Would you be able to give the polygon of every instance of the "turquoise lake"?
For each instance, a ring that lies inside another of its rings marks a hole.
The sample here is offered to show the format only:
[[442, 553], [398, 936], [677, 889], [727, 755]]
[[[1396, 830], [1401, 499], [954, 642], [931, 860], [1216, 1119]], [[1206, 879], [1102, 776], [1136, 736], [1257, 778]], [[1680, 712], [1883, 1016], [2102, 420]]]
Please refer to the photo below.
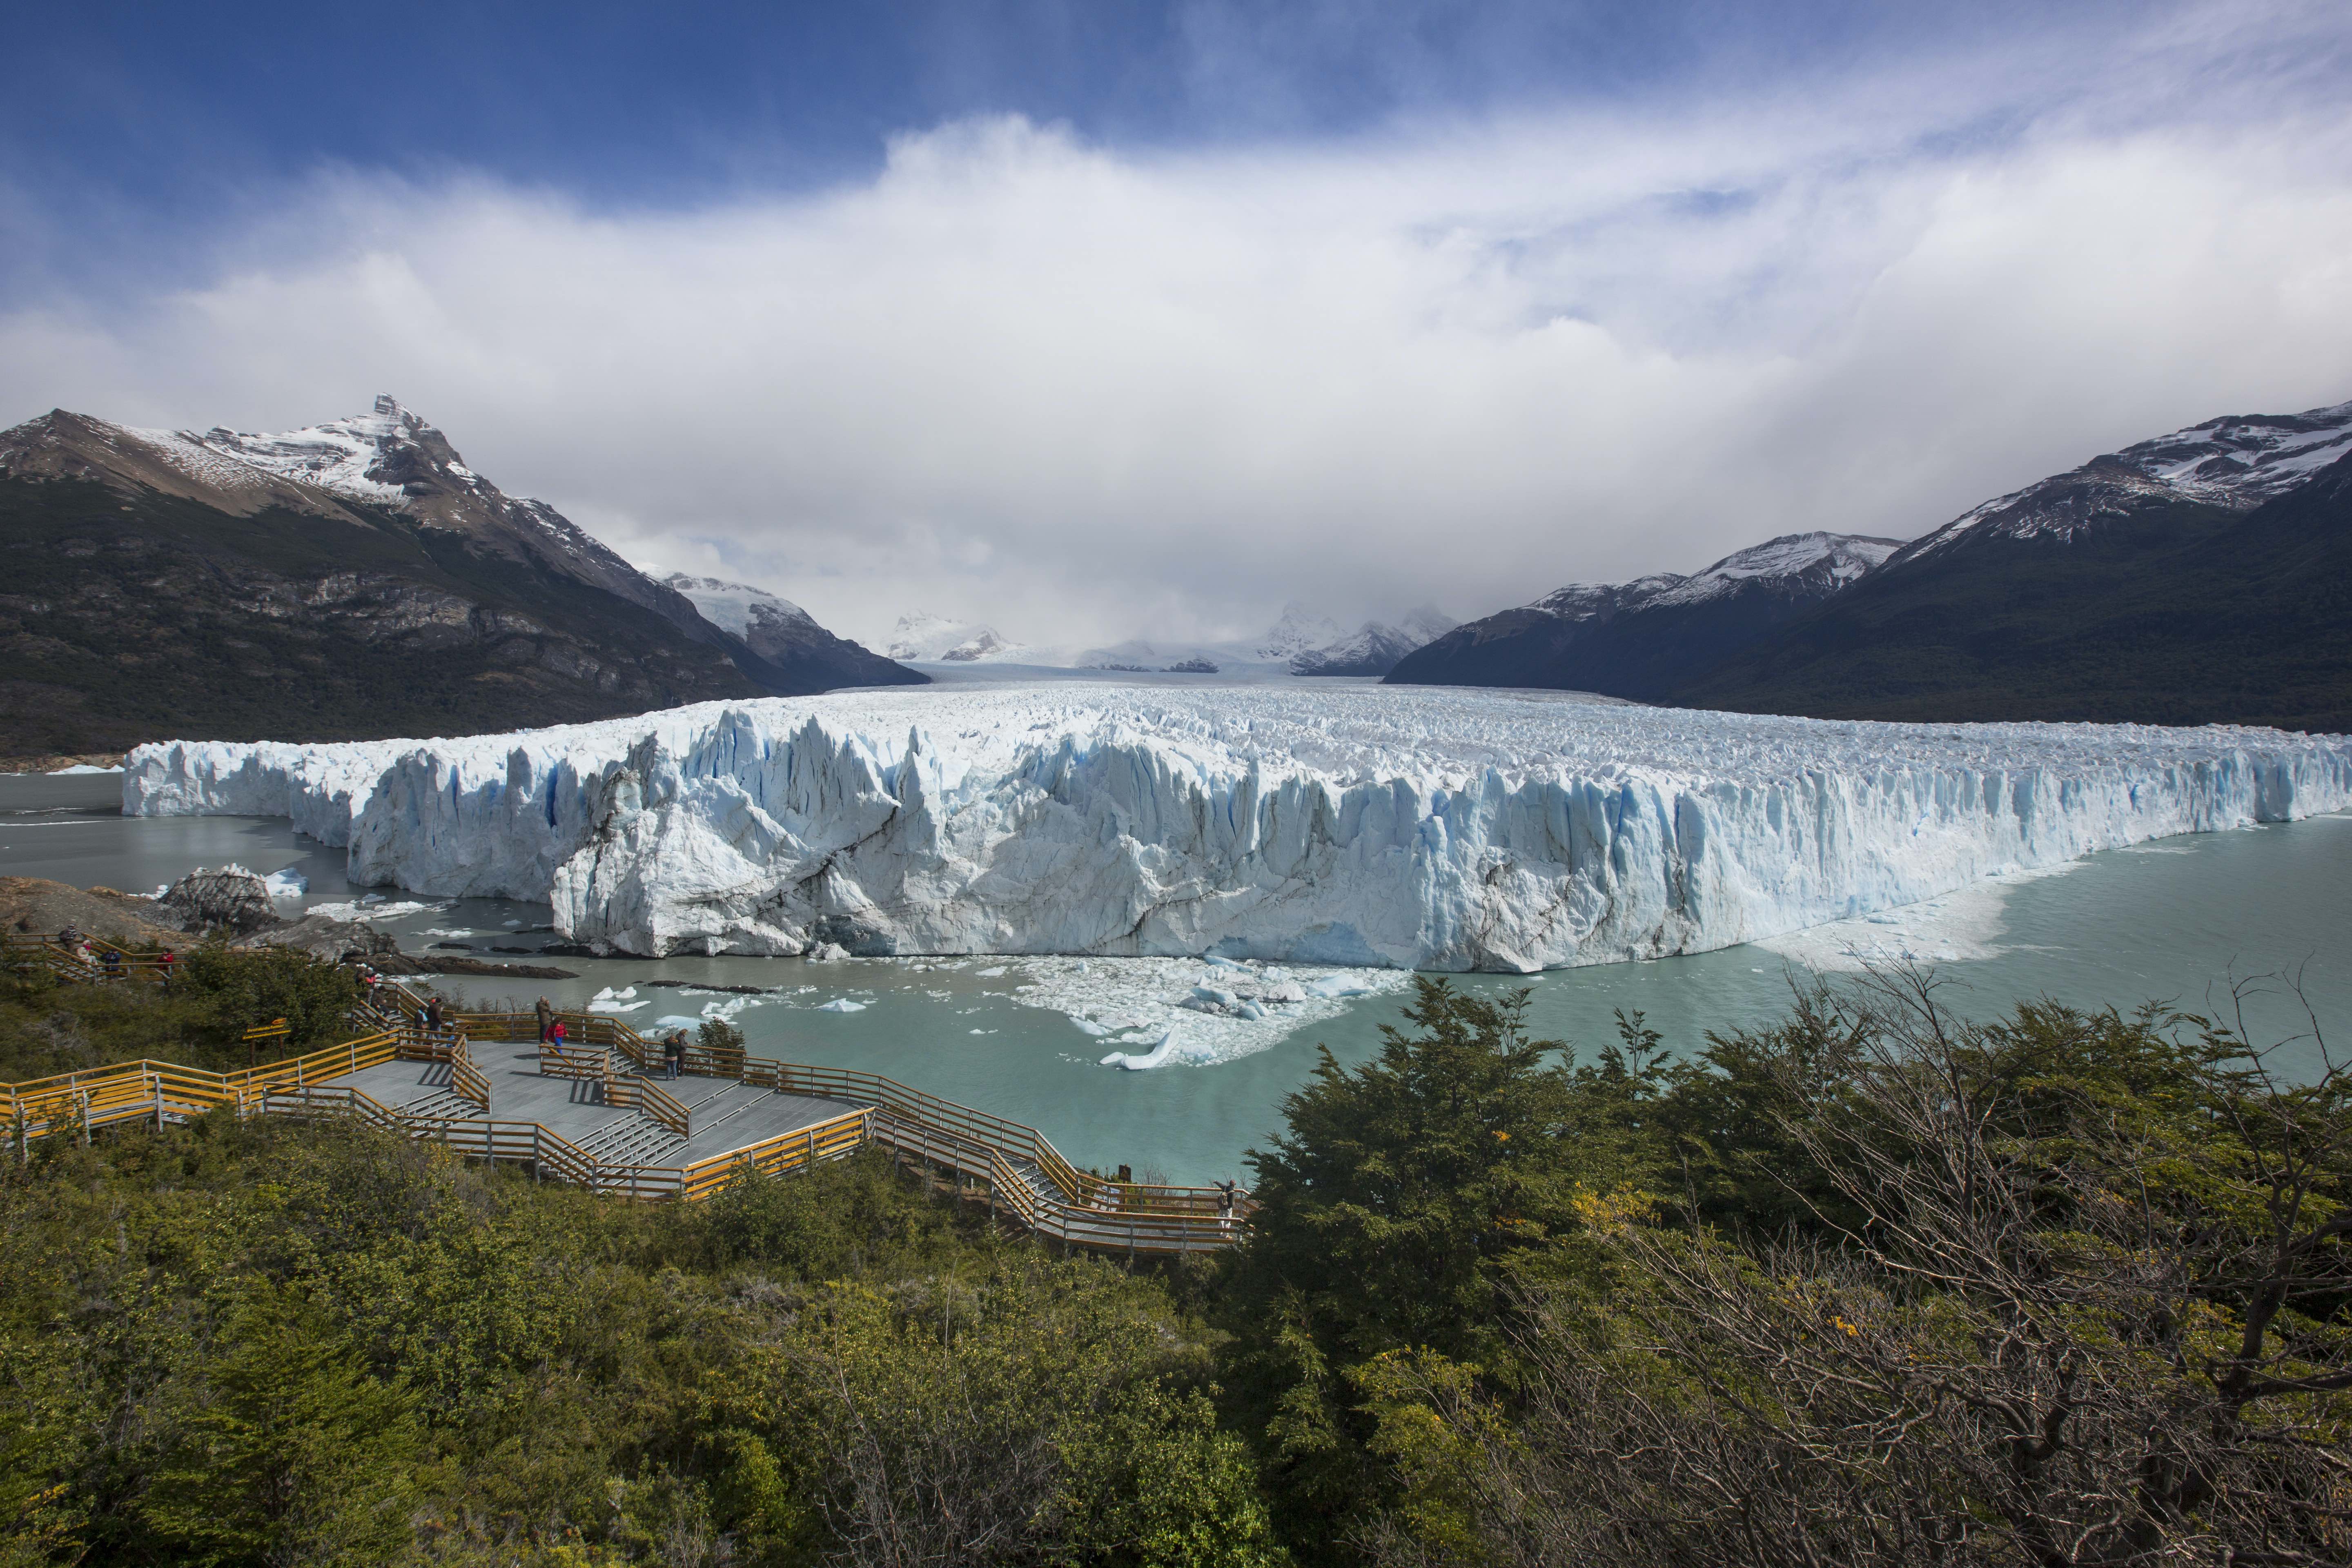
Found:
[[[1781, 1016], [1811, 963], [1849, 970], [1842, 946], [1874, 941], [1906, 947], [1950, 985], [1945, 996], [1960, 1012], [1987, 1016], [2028, 996], [2127, 1009], [2151, 998], [2195, 1013], [2222, 1005], [2231, 978], [2294, 971], [2324, 1033], [2352, 1042], [2352, 816], [2165, 840], [2090, 858], [2064, 871], [1990, 887], [1813, 937], [1648, 963], [1556, 971], [1534, 977], [1454, 976], [1454, 984], [1484, 993], [1529, 987], [1536, 1031], [1589, 1051], [1613, 1038], [1612, 1010], [1641, 1010], [1675, 1049], [1699, 1047], [1706, 1031], [1762, 1026]], [[1377, 1049], [1380, 1026], [1399, 1021], [1397, 993], [1333, 1003], [1327, 1017], [1269, 1037], [1265, 1048], [1213, 1064], [1132, 1072], [1098, 1065], [1109, 1046], [1019, 987], [1035, 983], [1021, 959], [813, 963], [790, 958], [580, 959], [542, 959], [579, 974], [570, 981], [452, 978], [443, 984], [479, 1005], [545, 995], [568, 1007], [633, 987], [631, 1024], [730, 1005], [756, 1053], [883, 1072], [925, 1089], [1038, 1126], [1074, 1161], [1182, 1182], [1248, 1176], [1241, 1156], [1280, 1126], [1280, 1101], [1312, 1070], [1318, 1044], [1351, 1063]], [[300, 903], [347, 902], [371, 892], [427, 907], [380, 920], [413, 951], [457, 931], [470, 946], [532, 947], [548, 941], [546, 906], [499, 900], [448, 900], [346, 884], [341, 853], [299, 837], [282, 819], [121, 817], [115, 779], [0, 777], [0, 872], [145, 892], [198, 865], [299, 871], [310, 885]], [[2308, 1071], [2320, 1049], [2295, 999], [2272, 987], [2249, 1014], [2258, 1039], [2282, 1041], [2281, 1066]], [[1056, 988], [1132, 985], [1115, 960], [1092, 960], [1084, 977], [1056, 960]], [[759, 996], [700, 990], [711, 986], [761, 987]], [[819, 1010], [839, 1000], [864, 1005], [855, 1013]], [[476, 952], [481, 958], [531, 963], [530, 956]]]

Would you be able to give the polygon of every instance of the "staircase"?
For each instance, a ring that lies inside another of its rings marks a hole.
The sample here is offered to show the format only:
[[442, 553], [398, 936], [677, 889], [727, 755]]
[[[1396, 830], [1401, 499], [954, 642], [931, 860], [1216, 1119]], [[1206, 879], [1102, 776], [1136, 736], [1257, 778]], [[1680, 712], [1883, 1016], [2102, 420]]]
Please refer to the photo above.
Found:
[[482, 1106], [444, 1086], [425, 1098], [401, 1104], [397, 1109], [406, 1116], [436, 1120], [476, 1118], [483, 1115]]
[[656, 1163], [659, 1157], [688, 1141], [635, 1110], [619, 1116], [575, 1142], [575, 1146], [600, 1164], [641, 1165]]

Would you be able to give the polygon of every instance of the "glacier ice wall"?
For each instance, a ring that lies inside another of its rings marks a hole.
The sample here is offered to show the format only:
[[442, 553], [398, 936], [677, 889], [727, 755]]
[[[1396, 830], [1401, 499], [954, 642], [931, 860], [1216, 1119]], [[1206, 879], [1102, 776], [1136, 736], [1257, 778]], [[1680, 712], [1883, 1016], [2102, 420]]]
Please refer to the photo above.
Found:
[[2287, 819], [2352, 805], [2352, 740], [2247, 729], [2032, 724], [1934, 726], [1825, 721], [1599, 704], [1567, 694], [1401, 689], [1087, 687], [957, 688], [697, 705], [646, 716], [499, 736], [336, 744], [173, 742], [141, 746], [124, 774], [127, 813], [278, 815], [322, 842], [347, 846], [352, 879], [425, 893], [548, 899], [559, 931], [608, 952], [792, 953], [831, 941], [857, 952], [1188, 954], [1517, 972], [1714, 949], [1937, 896], [1990, 874], [2042, 866], [2152, 837]]

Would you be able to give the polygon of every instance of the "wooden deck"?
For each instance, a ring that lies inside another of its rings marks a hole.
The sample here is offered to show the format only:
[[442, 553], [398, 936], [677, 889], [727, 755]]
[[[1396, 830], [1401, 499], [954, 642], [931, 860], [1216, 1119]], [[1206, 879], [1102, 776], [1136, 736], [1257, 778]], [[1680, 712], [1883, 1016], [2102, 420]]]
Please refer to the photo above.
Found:
[[[426, 1032], [420, 1000], [387, 983], [356, 1021], [362, 1032], [338, 1045], [236, 1073], [215, 1073], [150, 1060], [0, 1088], [0, 1121], [22, 1160], [37, 1138], [90, 1135], [97, 1127], [151, 1119], [160, 1127], [231, 1107], [236, 1115], [349, 1116], [406, 1136], [440, 1142], [473, 1157], [524, 1163], [539, 1174], [628, 1196], [690, 1200], [709, 1196], [748, 1169], [781, 1174], [878, 1144], [952, 1177], [956, 1190], [1001, 1216], [1066, 1244], [1139, 1256], [1219, 1249], [1241, 1239], [1251, 1205], [1246, 1194], [1201, 1187], [1116, 1183], [1070, 1165], [1035, 1129], [923, 1093], [878, 1075], [689, 1047], [681, 1078], [664, 1078], [657, 1048], [614, 1017], [565, 1013], [569, 1047], [544, 1053], [532, 1014], [457, 1015], [438, 1035]], [[7, 957], [79, 983], [160, 983], [152, 963], [87, 961], [39, 938], [9, 937]]]

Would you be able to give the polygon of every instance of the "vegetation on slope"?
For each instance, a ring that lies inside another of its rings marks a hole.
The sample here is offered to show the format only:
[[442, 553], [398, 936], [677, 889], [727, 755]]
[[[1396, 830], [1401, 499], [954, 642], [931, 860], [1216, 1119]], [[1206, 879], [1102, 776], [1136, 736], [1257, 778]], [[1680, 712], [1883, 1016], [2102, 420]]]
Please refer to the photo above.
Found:
[[2344, 1075], [2278, 1082], [2231, 1028], [2153, 1011], [2133, 1018], [2039, 1003], [1985, 1025], [1953, 1018], [1918, 977], [1893, 976], [1847, 993], [1801, 995], [1784, 1023], [1671, 1059], [1637, 1015], [1584, 1060], [1525, 1034], [1522, 1005], [1425, 981], [1378, 1057], [1350, 1070], [1326, 1058], [1255, 1162], [1261, 1210], [1237, 1255], [1134, 1275], [1000, 1232], [878, 1152], [803, 1178], [744, 1180], [704, 1206], [637, 1206], [485, 1170], [357, 1128], [233, 1121], [44, 1144], [0, 1180], [0, 1516], [9, 1562], [882, 1563], [2100, 1563], [2341, 1562], [2351, 1550], [2352, 1101]]

